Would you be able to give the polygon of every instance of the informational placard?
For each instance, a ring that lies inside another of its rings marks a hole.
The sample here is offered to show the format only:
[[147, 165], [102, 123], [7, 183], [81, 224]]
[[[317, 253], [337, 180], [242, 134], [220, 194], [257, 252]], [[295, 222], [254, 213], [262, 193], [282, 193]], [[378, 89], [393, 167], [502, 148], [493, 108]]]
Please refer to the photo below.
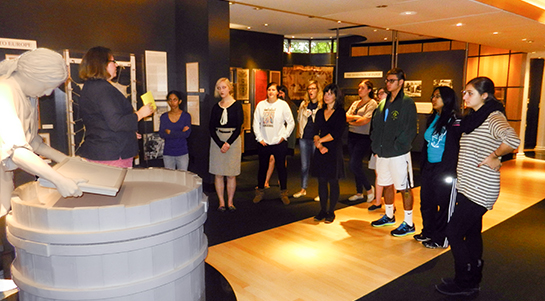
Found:
[[188, 95], [187, 98], [187, 111], [191, 116], [192, 125], [200, 125], [200, 112], [199, 95]]
[[344, 74], [344, 78], [382, 78], [383, 76], [383, 71], [363, 71], [361, 72], [345, 72]]
[[12, 39], [6, 38], [0, 38], [0, 48], [11, 49], [32, 50], [37, 48], [37, 42], [34, 40]]
[[187, 92], [199, 92], [199, 67], [198, 62], [194, 62], [192, 63], [186, 63], [186, 82]]
[[146, 50], [145, 53], [146, 82], [146, 87], [148, 92], [152, 92], [156, 99], [162, 100], [166, 98], [168, 91], [168, 83], [167, 60], [167, 53], [160, 51], [150, 51]]

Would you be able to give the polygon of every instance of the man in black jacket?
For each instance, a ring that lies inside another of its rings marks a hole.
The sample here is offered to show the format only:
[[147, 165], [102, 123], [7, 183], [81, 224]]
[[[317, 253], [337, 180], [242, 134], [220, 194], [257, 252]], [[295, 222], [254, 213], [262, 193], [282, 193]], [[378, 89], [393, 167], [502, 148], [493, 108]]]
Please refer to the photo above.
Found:
[[412, 142], [416, 135], [416, 126], [417, 122], [416, 107], [412, 99], [404, 94], [403, 89], [405, 74], [400, 68], [394, 68], [387, 72], [386, 87], [390, 94], [385, 100], [381, 102], [375, 112], [372, 120], [371, 145], [373, 152], [377, 157], [376, 167], [377, 175], [377, 184], [384, 187], [384, 194], [386, 213], [381, 219], [372, 222], [372, 226], [377, 227], [395, 225], [394, 206], [395, 190], [402, 191], [405, 213], [404, 220], [399, 227], [390, 233], [394, 236], [403, 236], [415, 233], [415, 229], [412, 216], [413, 201], [412, 184], [412, 168], [410, 151], [412, 146]]

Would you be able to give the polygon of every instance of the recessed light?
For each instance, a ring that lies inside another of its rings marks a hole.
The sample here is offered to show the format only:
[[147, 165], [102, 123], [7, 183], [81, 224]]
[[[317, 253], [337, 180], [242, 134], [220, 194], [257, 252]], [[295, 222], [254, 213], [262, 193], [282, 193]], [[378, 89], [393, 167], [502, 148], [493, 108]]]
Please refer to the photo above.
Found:
[[254, 10], [261, 10], [261, 8], [259, 7], [254, 7]]
[[379, 30], [375, 29], [372, 31], [376, 32]]
[[252, 28], [249, 26], [246, 28], [249, 30]]
[[313, 39], [313, 37], [310, 37], [310, 39]]
[[340, 20], [336, 22], [339, 24], [342, 23]]
[[296, 37], [294, 36], [292, 36], [292, 39]]
[[385, 41], [389, 39], [387, 38], [386, 36], [384, 39]]
[[263, 25], [266, 27], [268, 27], [268, 24], [266, 23]]
[[418, 13], [414, 11], [406, 11], [399, 14], [402, 15], [408, 15], [406, 16], [411, 15], [415, 15]]
[[530, 44], [534, 42], [533, 40], [527, 40], [526, 42]]
[[494, 32], [491, 34], [495, 35], [499, 34], [499, 32]]
[[460, 22], [461, 23], [457, 23], [456, 26], [459, 27], [463, 26], [464, 24]]
[[236, 4], [233, 2], [229, 2], [230, 5]]

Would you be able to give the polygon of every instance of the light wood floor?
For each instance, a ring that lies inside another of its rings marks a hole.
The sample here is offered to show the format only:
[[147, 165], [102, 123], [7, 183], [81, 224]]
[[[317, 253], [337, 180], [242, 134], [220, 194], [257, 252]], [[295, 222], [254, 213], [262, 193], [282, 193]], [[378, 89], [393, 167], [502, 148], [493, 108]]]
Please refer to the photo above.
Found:
[[[336, 221], [331, 224], [317, 223], [311, 218], [210, 247], [207, 262], [223, 274], [232, 286], [239, 301], [254, 300], [338, 300], [347, 301], [356, 299], [395, 279], [446, 251], [427, 249], [410, 236], [399, 238], [392, 237], [389, 233], [394, 227], [372, 228], [370, 222], [379, 218], [384, 211], [367, 212], [368, 204], [361, 204], [336, 211]], [[545, 161], [528, 158], [519, 158], [504, 163], [501, 172], [501, 191], [500, 196], [493, 210], [488, 212], [484, 218], [484, 231], [545, 198]], [[421, 229], [421, 220], [419, 208], [419, 187], [414, 190], [415, 199], [414, 218], [418, 234]], [[396, 216], [398, 224], [403, 220], [403, 210], [398, 210]], [[397, 208], [403, 208], [399, 193], [396, 197]]]

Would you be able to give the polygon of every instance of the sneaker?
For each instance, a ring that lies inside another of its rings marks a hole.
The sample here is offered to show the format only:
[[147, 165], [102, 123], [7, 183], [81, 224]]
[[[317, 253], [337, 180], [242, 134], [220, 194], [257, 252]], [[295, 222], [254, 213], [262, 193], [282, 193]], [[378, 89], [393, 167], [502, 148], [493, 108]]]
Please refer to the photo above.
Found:
[[371, 190], [367, 191], [367, 200], [365, 200], [369, 203], [372, 202], [375, 198], [375, 189], [373, 185], [371, 188]]
[[326, 218], [325, 219], [325, 223], [328, 224], [332, 223], [335, 219], [335, 215], [332, 211], [331, 213], [328, 213]]
[[356, 194], [348, 198], [348, 201], [356, 201], [360, 200], [364, 198], [363, 194]]
[[[452, 278], [441, 278], [442, 283], [444, 284], [451, 285], [449, 284], [454, 284], [454, 279]], [[470, 288], [475, 291], [480, 291], [480, 287], [478, 285], [475, 287]]]
[[436, 290], [443, 294], [451, 296], [469, 296], [474, 294], [478, 292], [478, 290], [474, 290], [473, 288], [463, 288], [459, 287], [454, 281], [452, 282], [446, 283], [442, 283], [435, 286]]
[[290, 198], [289, 200], [287, 189], [285, 190], [281, 190], [280, 194], [280, 198], [284, 205], [286, 205], [290, 204]]
[[373, 204], [373, 206], [372, 204], [369, 208], [368, 206], [368, 211], [374, 211], [381, 208], [382, 206], [383, 205], [378, 205], [378, 206]]
[[387, 215], [383, 215], [380, 219], [372, 222], [371, 225], [374, 227], [379, 227], [386, 226], [395, 225], [395, 216], [394, 216], [391, 218], [390, 219]]
[[416, 241], [421, 242], [426, 242], [431, 240], [432, 239], [426, 236], [422, 234], [424, 233], [419, 233], [421, 234], [414, 235], [413, 237]]
[[321, 210], [314, 218], [315, 219], [313, 220], [318, 222], [323, 220], [327, 217], [327, 213], [326, 212]]
[[319, 202], [320, 201], [320, 197], [318, 196], [314, 198], [314, 201]]
[[430, 240], [428, 241], [423, 241], [422, 243], [424, 247], [432, 249], [441, 248], [441, 249], [445, 249], [448, 247], [445, 247], [437, 243]]
[[397, 229], [391, 231], [391, 235], [395, 236], [396, 237], [400, 237], [415, 233], [415, 226], [409, 226], [404, 220]]
[[302, 196], [305, 196], [306, 194], [306, 190], [302, 189], [302, 190], [298, 192], [293, 195], [294, 198], [298, 198]]

